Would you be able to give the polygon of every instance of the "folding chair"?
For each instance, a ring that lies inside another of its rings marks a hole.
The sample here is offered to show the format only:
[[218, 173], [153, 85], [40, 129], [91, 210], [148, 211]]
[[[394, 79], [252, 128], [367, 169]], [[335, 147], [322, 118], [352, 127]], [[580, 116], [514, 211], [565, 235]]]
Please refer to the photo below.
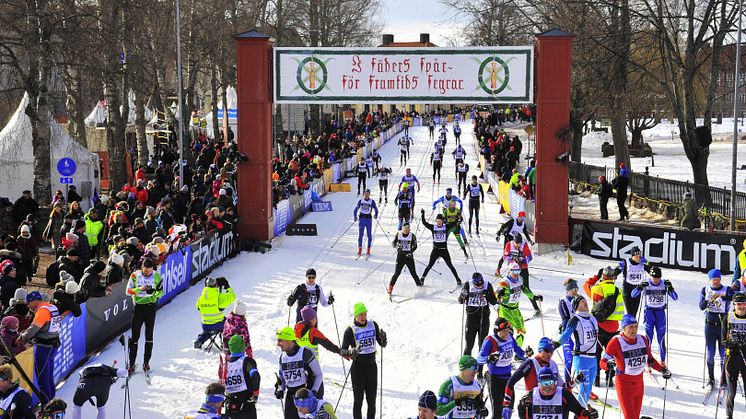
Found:
[[217, 349], [218, 351], [222, 352], [223, 350], [222, 335], [222, 331], [208, 331], [208, 338], [209, 340], [206, 347], [204, 347], [204, 351], [210, 353], [213, 347]]

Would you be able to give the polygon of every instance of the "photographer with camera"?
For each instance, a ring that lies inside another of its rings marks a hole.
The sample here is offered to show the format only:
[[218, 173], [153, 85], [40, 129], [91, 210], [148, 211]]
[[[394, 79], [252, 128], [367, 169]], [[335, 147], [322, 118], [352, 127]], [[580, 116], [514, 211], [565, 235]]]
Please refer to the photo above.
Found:
[[145, 325], [145, 343], [143, 365], [143, 369], [146, 373], [150, 370], [149, 361], [152, 354], [154, 329], [158, 299], [163, 295], [161, 276], [155, 269], [155, 262], [148, 258], [143, 258], [141, 269], [133, 272], [128, 281], [126, 293], [132, 296], [135, 305], [133, 314], [131, 336], [129, 340], [129, 362], [128, 369], [130, 374], [134, 372], [140, 334], [143, 324]]
[[225, 277], [217, 277], [219, 278], [207, 277], [204, 282], [205, 286], [196, 303], [196, 307], [201, 315], [202, 331], [194, 342], [194, 349], [201, 349], [202, 345], [210, 338], [210, 335], [220, 334], [223, 330], [225, 319], [224, 310], [237, 299], [230, 285]]

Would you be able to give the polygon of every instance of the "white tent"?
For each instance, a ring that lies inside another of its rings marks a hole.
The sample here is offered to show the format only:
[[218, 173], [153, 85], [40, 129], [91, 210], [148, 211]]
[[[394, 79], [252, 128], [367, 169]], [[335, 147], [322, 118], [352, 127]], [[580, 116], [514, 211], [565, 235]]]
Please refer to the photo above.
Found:
[[95, 127], [99, 125], [104, 123], [106, 119], [105, 103], [102, 99], [102, 101], [98, 101], [96, 105], [89, 115], [85, 118], [84, 122], [87, 127]]
[[[25, 94], [18, 107], [8, 123], [0, 132], [0, 195], [9, 198], [12, 202], [19, 197], [24, 189], [32, 190], [34, 177], [32, 138], [32, 128], [30, 118], [24, 113], [29, 100], [28, 94]], [[74, 140], [50, 115], [51, 141], [51, 175], [52, 193], [57, 189], [67, 190], [66, 185], [60, 183], [62, 177], [57, 170], [57, 164], [63, 158], [69, 158], [75, 161], [78, 170], [72, 175], [73, 183], [83, 198], [89, 198], [95, 190], [100, 190], [99, 158], [97, 154], [89, 151]]]
[[[237, 94], [235, 88], [229, 85], [226, 89], [226, 97], [228, 108], [228, 124], [234, 132], [237, 132]], [[205, 115], [204, 119], [206, 123], [206, 133], [209, 138], [214, 138], [213, 127], [213, 113], [211, 112]], [[222, 130], [222, 118], [223, 114], [222, 103], [222, 97], [218, 103], [218, 112], [219, 124]]]

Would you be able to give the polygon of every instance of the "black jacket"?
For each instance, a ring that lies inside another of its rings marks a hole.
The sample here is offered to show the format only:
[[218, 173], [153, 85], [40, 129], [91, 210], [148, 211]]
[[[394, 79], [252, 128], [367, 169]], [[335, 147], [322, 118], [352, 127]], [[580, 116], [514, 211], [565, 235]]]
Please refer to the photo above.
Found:
[[52, 303], [56, 306], [61, 314], [66, 311], [70, 311], [75, 317], [79, 317], [82, 313], [82, 311], [79, 303], [78, 303], [76, 295], [67, 294], [64, 289], [58, 289], [54, 291]]
[[600, 182], [598, 194], [600, 199], [607, 200], [613, 195], [612, 185], [607, 181], [605, 181], [601, 183]]
[[14, 297], [15, 292], [19, 287], [19, 285], [15, 278], [5, 275], [0, 276], [0, 301], [5, 309], [9, 306], [9, 300]]
[[80, 292], [84, 301], [90, 298], [96, 298], [105, 296], [105, 285], [103, 284], [98, 272], [96, 272], [93, 266], [89, 266], [86, 270], [80, 282], [81, 289]]

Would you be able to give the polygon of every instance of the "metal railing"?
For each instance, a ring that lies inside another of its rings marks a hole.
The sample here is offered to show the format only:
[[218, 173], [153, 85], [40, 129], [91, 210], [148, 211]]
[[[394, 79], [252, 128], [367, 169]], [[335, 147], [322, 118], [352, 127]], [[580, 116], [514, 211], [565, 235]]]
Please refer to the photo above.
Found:
[[[638, 173], [632, 171], [629, 175], [629, 192], [650, 199], [662, 201], [679, 206], [683, 204], [685, 191], [691, 191], [698, 206], [704, 206], [711, 213], [719, 214], [725, 217], [729, 217], [731, 212], [731, 191], [726, 188], [721, 188], [662, 178]], [[581, 182], [589, 184], [597, 184], [599, 176], [603, 175], [610, 181], [617, 175], [614, 167], [596, 166], [575, 162], [569, 162], [569, 176], [572, 181]], [[736, 203], [735, 214], [737, 219], [742, 220], [746, 219], [746, 193], [736, 191]]]

